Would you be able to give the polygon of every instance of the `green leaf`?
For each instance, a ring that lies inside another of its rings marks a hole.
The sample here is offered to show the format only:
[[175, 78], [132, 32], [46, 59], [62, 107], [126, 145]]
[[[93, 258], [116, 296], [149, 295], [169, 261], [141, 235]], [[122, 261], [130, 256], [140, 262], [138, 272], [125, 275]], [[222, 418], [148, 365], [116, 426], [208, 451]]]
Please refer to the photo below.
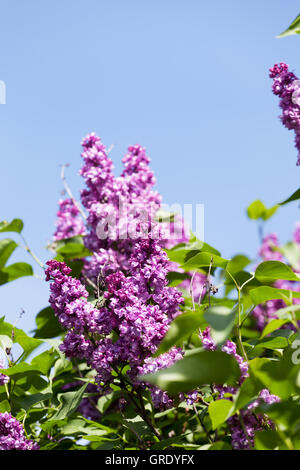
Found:
[[283, 280], [300, 281], [300, 277], [293, 272], [291, 268], [284, 263], [277, 261], [266, 261], [259, 264], [255, 272], [255, 277], [261, 282], [271, 283], [277, 280]]
[[10, 324], [5, 322], [3, 316], [0, 320], [0, 334], [6, 335], [13, 339], [13, 343], [18, 343], [23, 349], [26, 354], [26, 357], [36, 348], [44, 342], [41, 340], [29, 337], [23, 330], [17, 328]]
[[34, 331], [34, 338], [54, 338], [58, 336], [63, 333], [63, 331], [51, 307], [46, 307], [38, 313], [35, 320], [37, 327]]
[[169, 272], [167, 275], [167, 279], [169, 280], [168, 286], [171, 287], [175, 287], [183, 282], [184, 280], [189, 278], [188, 274], [184, 273], [173, 272]]
[[170, 325], [168, 330], [163, 340], [160, 344], [155, 356], [156, 357], [164, 353], [169, 350], [172, 346], [177, 345], [181, 345], [183, 341], [187, 338], [197, 329], [203, 325], [204, 321], [203, 313], [204, 307], [197, 307], [197, 311], [186, 312], [176, 317]]
[[298, 15], [286, 30], [277, 36], [277, 38], [281, 38], [289, 35], [300, 34], [300, 15]]
[[293, 298], [300, 298], [300, 293], [296, 291], [293, 291], [266, 286], [262, 286], [249, 290], [249, 294], [253, 302], [257, 305], [269, 301], [267, 300], [283, 299], [287, 304], [291, 303]]
[[287, 260], [289, 265], [291, 265], [293, 269], [297, 270], [299, 266], [300, 262], [300, 247], [298, 243], [293, 242], [289, 242], [278, 249], [283, 255]]
[[259, 393], [264, 387], [263, 383], [262, 383], [254, 376], [248, 376], [242, 384], [237, 393], [234, 399], [234, 405], [230, 415], [234, 414], [242, 408], [243, 408], [251, 402], [256, 399]]
[[228, 442], [222, 441], [217, 441], [210, 445], [207, 450], [211, 451], [220, 450], [232, 450], [232, 448], [229, 444]]
[[208, 412], [212, 422], [212, 429], [214, 430], [220, 426], [222, 424], [230, 417], [233, 406], [232, 402], [226, 399], [222, 399], [214, 401], [213, 401], [209, 404], [208, 408]]
[[0, 222], [0, 232], [14, 232], [21, 233], [21, 232], [23, 228], [23, 223], [21, 219], [13, 219], [10, 223], [6, 221], [4, 221]]
[[156, 443], [152, 446], [151, 447], [152, 450], [162, 450], [168, 448], [169, 448], [174, 444], [182, 442], [186, 437], [187, 436], [192, 434], [189, 431], [188, 433], [177, 436], [172, 437], [167, 439], [164, 439]]
[[277, 205], [274, 206], [268, 209], [261, 200], [255, 200], [248, 206], [247, 210], [247, 214], [249, 218], [254, 220], [261, 219], [265, 221], [269, 219], [277, 210], [279, 206]]
[[194, 237], [189, 244], [182, 243], [177, 245], [171, 249], [166, 250], [167, 253], [170, 260], [180, 264], [181, 265], [188, 261], [190, 258], [203, 251], [204, 252], [213, 254], [219, 256], [220, 252], [206, 243], [199, 240]]
[[[66, 435], [75, 434], [88, 434], [90, 438], [90, 436], [103, 436], [109, 434], [115, 434], [116, 432], [115, 430], [96, 422], [80, 418], [70, 419], [61, 429], [62, 434]], [[87, 435], [82, 437], [85, 439], [88, 439]]]
[[141, 438], [145, 435], [153, 434], [151, 429], [140, 416], [137, 416], [131, 419], [123, 419], [123, 423], [125, 427], [126, 427], [132, 432], [136, 435], [137, 435]]
[[83, 258], [92, 254], [85, 246], [83, 242], [83, 236], [77, 236], [75, 237], [68, 238], [60, 240], [56, 243], [56, 250], [58, 255], [62, 255], [65, 259]]
[[255, 220], [262, 217], [263, 213], [265, 212], [266, 208], [262, 201], [259, 200], [255, 200], [248, 206], [247, 210], [247, 214], [250, 219], [254, 219]]
[[58, 394], [58, 399], [60, 403], [60, 409], [48, 420], [61, 420], [72, 414], [76, 410], [80, 403], [83, 397], [86, 388], [89, 383], [85, 383], [79, 390], [72, 392], [67, 392]]
[[283, 336], [276, 336], [274, 337], [267, 337], [257, 341], [254, 348], [251, 352], [252, 356], [253, 355], [257, 354], [257, 350], [258, 351], [265, 348], [266, 349], [274, 350], [277, 349], [283, 349], [288, 347], [290, 343], [289, 342], [288, 338], [287, 338]]
[[198, 351], [187, 356], [178, 361], [169, 368], [161, 370], [153, 374], [148, 374], [140, 377], [140, 380], [156, 385], [161, 389], [165, 390], [172, 394], [176, 394], [180, 392], [190, 391], [200, 386], [208, 384], [222, 384], [235, 385], [240, 376], [240, 369], [234, 357], [221, 351]]
[[0, 268], [3, 268], [11, 255], [18, 245], [11, 239], [2, 239], [4, 240], [0, 240]]
[[297, 380], [299, 370], [299, 366], [293, 364], [293, 356], [294, 350], [291, 348], [287, 348], [283, 353], [282, 357], [278, 360], [266, 358], [256, 358], [250, 361], [249, 362], [249, 366], [250, 374], [253, 374], [259, 381], [263, 383], [264, 388], [268, 388], [270, 392], [284, 399], [299, 391]]
[[266, 210], [262, 217], [264, 221], [265, 221], [271, 218], [276, 212], [279, 207], [279, 205], [275, 205], [270, 208], [266, 209]]
[[231, 274], [233, 275], [241, 271], [248, 265], [251, 263], [251, 260], [246, 256], [242, 254], [238, 254], [233, 257], [228, 263], [226, 269]]
[[210, 253], [205, 252], [201, 252], [192, 257], [186, 262], [182, 265], [182, 268], [186, 271], [187, 271], [203, 267], [209, 267], [210, 265], [213, 267], [220, 267], [225, 268], [229, 260], [225, 259], [224, 259], [217, 255]]
[[32, 359], [31, 364], [34, 367], [38, 368], [43, 374], [44, 375], [48, 375], [48, 373], [50, 369], [54, 363], [56, 359], [56, 355], [52, 352], [47, 350], [36, 356]]
[[0, 271], [0, 285], [2, 285], [8, 282], [10, 282], [24, 276], [31, 276], [33, 275], [33, 271], [32, 266], [28, 264], [23, 262], [19, 262], [3, 268]]
[[16, 381], [20, 380], [21, 378], [36, 374], [41, 374], [41, 371], [37, 368], [31, 365], [24, 362], [15, 365], [7, 369], [1, 369], [1, 373], [10, 377]]
[[234, 325], [236, 314], [236, 309], [231, 309], [220, 305], [218, 306], [214, 306], [207, 309], [204, 314], [204, 318], [211, 327], [211, 332], [212, 338], [217, 345], [223, 344], [229, 336], [231, 332]]
[[284, 318], [286, 319], [274, 319], [269, 322], [264, 329], [261, 335], [261, 339], [262, 339], [271, 333], [280, 328], [285, 324], [291, 321], [290, 320], [289, 318], [288, 318]]
[[9, 403], [8, 400], [4, 400], [0, 402], [0, 413], [9, 412], [11, 411], [11, 408]]
[[36, 404], [44, 401], [47, 400], [52, 397], [52, 393], [50, 389], [46, 389], [46, 390], [34, 394], [26, 395], [19, 400], [18, 402], [21, 408], [23, 408], [26, 412]]
[[290, 197], [283, 201], [284, 202], [279, 203], [279, 205], [284, 205], [290, 202], [296, 201], [296, 200], [300, 199], [300, 188], [296, 190]]
[[274, 430], [266, 430], [262, 431], [259, 431], [255, 433], [255, 450], [274, 450], [278, 445], [280, 441], [280, 439], [276, 431]]
[[165, 222], [169, 222], [169, 223], [174, 221], [174, 217], [177, 215], [173, 212], [166, 211], [162, 209], [161, 209], [156, 212], [155, 219], [156, 221], [161, 223]]

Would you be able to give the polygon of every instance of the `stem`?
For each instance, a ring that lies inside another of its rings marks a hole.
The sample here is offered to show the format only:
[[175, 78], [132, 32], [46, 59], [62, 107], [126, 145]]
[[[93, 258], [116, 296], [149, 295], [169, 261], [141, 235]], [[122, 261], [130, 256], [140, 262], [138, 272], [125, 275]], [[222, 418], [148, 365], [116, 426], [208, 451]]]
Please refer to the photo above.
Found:
[[196, 272], [197, 271], [194, 271], [191, 278], [190, 285], [190, 293], [192, 301], [192, 308], [194, 312], [195, 310], [195, 304], [193, 290], [193, 282]]
[[243, 284], [242, 287], [239, 286], [234, 278], [229, 271], [226, 272], [229, 274], [233, 281], [236, 287], [238, 294], [238, 319], [236, 327], [235, 326], [236, 333], [239, 349], [242, 354], [247, 362], [248, 362], [248, 358], [242, 343], [241, 328], [241, 291], [245, 284], [251, 280], [252, 279], [250, 279]]
[[260, 244], [264, 243], [263, 242], [263, 222], [259, 222], [258, 225], [258, 233]]
[[211, 287], [210, 279], [211, 275], [211, 269], [213, 262], [213, 256], [211, 256], [211, 258], [208, 273], [206, 283], [206, 291], [208, 298], [208, 302], [210, 308], [211, 305], [210, 297]]
[[10, 396], [7, 384], [6, 382], [4, 385], [6, 393], [8, 400], [9, 401], [10, 400]]
[[240, 350], [242, 353], [247, 362], [248, 362], [248, 358], [243, 345], [242, 343], [241, 328], [241, 288], [238, 287], [238, 322], [236, 327], [238, 342]]
[[210, 435], [205, 426], [203, 421], [200, 417], [198, 413], [198, 412], [197, 408], [195, 404], [193, 404], [193, 408], [198, 420], [206, 435], [210, 443], [214, 443], [213, 442]]
[[156, 437], [160, 440], [162, 440], [162, 437], [149, 419], [143, 404], [142, 399], [140, 392], [136, 391], [140, 404], [140, 405], [136, 402], [135, 398], [132, 392], [130, 392], [127, 388], [126, 383], [123, 376], [119, 373], [117, 369], [113, 367], [113, 368], [117, 374], [122, 386], [121, 388], [125, 391], [128, 396], [129, 399], [132, 403], [135, 406], [136, 410], [151, 430]]
[[80, 205], [74, 197], [68, 184], [65, 177], [65, 167], [70, 165], [66, 164], [68, 165], [62, 165], [61, 174], [61, 178], [65, 189], [68, 195], [74, 204], [77, 208], [84, 219], [85, 220], [87, 220], [87, 216], [86, 215], [82, 209]]
[[25, 246], [24, 248], [28, 253], [36, 262], [42, 269], [44, 269], [44, 265], [42, 261], [36, 256], [30, 248], [27, 242], [21, 232], [20, 234], [19, 234]]

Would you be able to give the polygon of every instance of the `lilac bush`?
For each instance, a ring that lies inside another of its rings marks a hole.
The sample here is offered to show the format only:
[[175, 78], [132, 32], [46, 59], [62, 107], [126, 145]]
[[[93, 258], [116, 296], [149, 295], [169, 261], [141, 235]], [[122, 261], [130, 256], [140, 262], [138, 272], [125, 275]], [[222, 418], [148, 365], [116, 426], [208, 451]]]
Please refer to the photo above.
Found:
[[[21, 237], [26, 250], [41, 271], [37, 275], [29, 263], [6, 264], [18, 244], [11, 238], [0, 239], [0, 280], [2, 285], [25, 276], [35, 275], [37, 282], [47, 282], [50, 290], [49, 304], [36, 315], [36, 329], [29, 335], [18, 328], [18, 321], [11, 324], [0, 318], [0, 403], [0, 450], [179, 450], [300, 450], [299, 420], [300, 416], [299, 354], [300, 334], [300, 221], [296, 222], [290, 241], [282, 245], [275, 232], [263, 236], [266, 221], [287, 203], [300, 199], [299, 189], [283, 202], [268, 209], [257, 199], [247, 210], [249, 218], [258, 220], [261, 241], [256, 261], [241, 253], [227, 259], [216, 249], [193, 234], [181, 214], [164, 211], [162, 198], [155, 188], [156, 181], [145, 148], [139, 145], [130, 146], [122, 160], [123, 166], [120, 176], [115, 176], [110, 153], [95, 132], [82, 139], [82, 166], [79, 172], [84, 185], [79, 198], [74, 197], [63, 174], [66, 197], [59, 200], [56, 225], [45, 263], [36, 256], [23, 237], [23, 222], [19, 219], [0, 222], [0, 233], [9, 232]], [[294, 132], [300, 165], [300, 109], [298, 79], [284, 62], [270, 68], [274, 94], [279, 97], [282, 124]]]

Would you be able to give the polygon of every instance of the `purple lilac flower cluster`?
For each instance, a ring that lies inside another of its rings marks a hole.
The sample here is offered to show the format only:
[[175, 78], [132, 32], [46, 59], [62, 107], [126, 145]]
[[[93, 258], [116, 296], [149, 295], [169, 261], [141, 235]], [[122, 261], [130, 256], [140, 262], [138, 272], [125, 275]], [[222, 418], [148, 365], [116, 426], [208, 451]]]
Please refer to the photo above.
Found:
[[262, 389], [260, 392], [258, 397], [255, 401], [248, 405], [248, 408], [240, 411], [240, 416], [234, 415], [227, 420], [231, 430], [232, 444], [234, 450], [246, 450], [254, 446], [254, 438], [256, 432], [264, 430], [266, 426], [273, 428], [273, 423], [268, 419], [260, 414], [256, 414], [256, 408], [263, 403], [272, 404], [280, 401], [279, 397], [270, 393], [268, 389]]
[[279, 96], [280, 100], [279, 105], [282, 110], [282, 114], [280, 118], [284, 126], [291, 130], [295, 130], [295, 146], [298, 151], [297, 165], [300, 165], [300, 99], [299, 101], [300, 93], [299, 82], [297, 77], [288, 69], [288, 65], [284, 63], [279, 63], [270, 68], [269, 75], [273, 80], [272, 90], [275, 95]]
[[54, 241], [58, 241], [66, 238], [70, 238], [75, 236], [84, 234], [85, 229], [83, 221], [80, 215], [80, 211], [72, 199], [65, 199], [59, 201], [59, 209], [57, 213], [56, 230], [53, 237]]
[[[88, 301], [88, 292], [83, 282], [70, 276], [70, 269], [65, 264], [52, 260], [47, 263], [46, 280], [51, 280], [51, 288], [50, 303], [62, 326], [68, 330], [61, 347], [68, 357], [78, 357], [84, 359], [97, 373], [96, 379], [100, 389], [107, 391], [113, 379], [113, 371], [121, 364], [127, 364], [131, 367], [127, 375], [134, 381], [137, 374], [142, 373], [150, 366], [152, 360], [152, 369], [167, 367], [183, 355], [179, 350], [172, 350], [159, 361], [150, 359], [166, 333], [170, 323], [180, 313], [179, 306], [184, 300], [179, 290], [168, 286], [167, 275], [170, 269], [170, 263], [164, 250], [166, 239], [164, 227], [155, 222], [155, 215], [161, 204], [161, 197], [152, 189], [155, 182], [153, 174], [149, 168], [149, 160], [143, 148], [137, 145], [130, 147], [123, 160], [124, 170], [121, 176], [117, 178], [112, 173], [113, 165], [100, 139], [94, 134], [89, 134], [82, 142], [84, 164], [80, 172], [88, 187], [81, 192], [81, 200], [88, 213], [87, 226], [84, 243], [94, 254], [85, 261], [84, 278], [98, 285], [101, 276], [103, 296], [101, 305]], [[155, 404], [165, 406], [170, 400], [165, 394], [152, 388]], [[107, 221], [111, 217], [117, 224], [108, 224], [108, 232], [104, 238], [99, 237], [99, 226], [103, 220]], [[128, 237], [128, 230], [132, 230], [134, 226], [134, 237]]]
[[[255, 432], [262, 430], [266, 424], [272, 427], [272, 423], [268, 420], [265, 424], [265, 417], [255, 414], [256, 408], [262, 403], [267, 403], [269, 404], [281, 401], [278, 396], [273, 395], [266, 389], [262, 389], [259, 394], [258, 398], [249, 404], [247, 408], [240, 411], [240, 415], [235, 414], [227, 420], [229, 426], [231, 431], [232, 445], [234, 449], [248, 449], [254, 445], [254, 438]], [[248, 376], [248, 364], [237, 352], [235, 343], [229, 340], [228, 339], [221, 349], [228, 354], [233, 355], [239, 364], [241, 375], [238, 386], [240, 386]], [[209, 326], [202, 333], [202, 343], [205, 350], [216, 350], [216, 346], [211, 336], [211, 331]], [[226, 394], [236, 395], [238, 387], [220, 386], [216, 385], [215, 388], [219, 393], [219, 399], [225, 398], [230, 399]]]
[[[255, 307], [252, 314], [256, 322], [256, 326], [259, 331], [262, 331], [263, 329], [270, 320], [278, 318], [276, 312], [280, 309], [285, 307], [286, 305], [282, 299], [274, 299], [266, 302]], [[259, 253], [259, 255], [263, 261], [269, 261], [273, 260], [285, 262], [284, 257], [279, 250], [279, 244], [277, 234], [272, 233], [264, 237]], [[300, 291], [300, 282], [292, 281], [279, 280], [274, 283], [274, 287], [290, 290]], [[294, 234], [294, 242], [300, 245], [299, 226], [297, 224]], [[294, 304], [300, 303], [300, 299], [293, 299]], [[294, 328], [289, 323], [288, 328]]]
[[38, 444], [31, 440], [26, 439], [24, 429], [21, 423], [8, 412], [3, 412], [5, 413], [0, 413], [0, 450], [38, 450], [39, 448]]

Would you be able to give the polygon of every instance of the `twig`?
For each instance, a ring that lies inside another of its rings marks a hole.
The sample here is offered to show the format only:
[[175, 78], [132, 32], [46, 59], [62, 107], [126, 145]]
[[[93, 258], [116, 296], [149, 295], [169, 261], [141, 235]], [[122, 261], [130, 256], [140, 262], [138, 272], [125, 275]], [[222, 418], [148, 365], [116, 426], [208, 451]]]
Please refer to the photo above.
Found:
[[197, 418], [207, 437], [210, 443], [214, 443], [213, 442], [209, 433], [206, 428], [203, 421], [200, 417], [198, 413], [198, 411], [195, 404], [193, 404], [193, 408]]
[[42, 269], [45, 269], [44, 266], [43, 262], [36, 256], [30, 248], [27, 242], [22, 234], [23, 233], [19, 233], [20, 236], [25, 246], [24, 247], [25, 249], [36, 262]]
[[64, 164], [63, 166], [62, 164], [61, 174], [61, 178], [65, 189], [70, 198], [79, 211], [82, 216], [86, 221], [87, 219], [87, 217], [80, 205], [77, 201], [73, 195], [69, 186], [66, 180], [65, 175], [65, 167], [70, 165], [68, 164]]

